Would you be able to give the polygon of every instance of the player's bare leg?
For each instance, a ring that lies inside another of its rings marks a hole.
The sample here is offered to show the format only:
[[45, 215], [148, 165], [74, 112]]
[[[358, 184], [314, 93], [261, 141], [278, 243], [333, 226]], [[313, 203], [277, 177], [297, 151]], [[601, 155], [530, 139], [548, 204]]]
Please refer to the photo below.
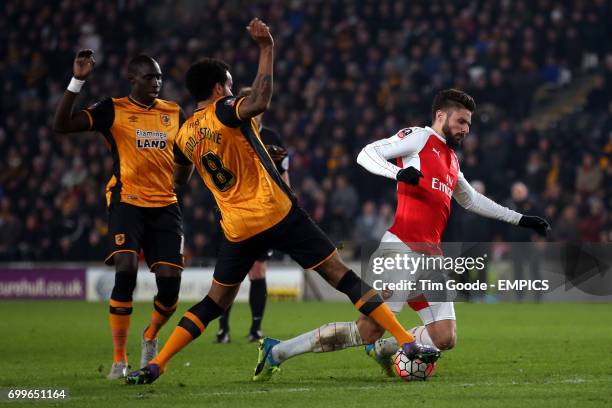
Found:
[[156, 276], [156, 280], [158, 291], [153, 301], [153, 309], [150, 322], [144, 330], [141, 341], [141, 354], [140, 367], [143, 367], [158, 354], [158, 334], [160, 329], [170, 318], [176, 310], [180, 288], [182, 268], [177, 265], [172, 265], [164, 263], [158, 263], [153, 265], [152, 271]]
[[157, 379], [165, 370], [167, 365], [171, 358], [203, 333], [209, 323], [213, 320], [220, 316], [222, 312], [232, 304], [238, 292], [240, 284], [230, 285], [224, 285], [217, 282], [213, 281], [211, 288], [205, 298], [200, 302], [189, 309], [183, 316], [160, 352], [148, 365], [127, 375], [126, 380], [129, 384], [144, 384], [151, 383]]
[[430, 323], [426, 326], [419, 326], [412, 329], [415, 333], [415, 337], [418, 335], [423, 337], [423, 343], [431, 344], [425, 339], [425, 331], [431, 339], [432, 344], [441, 350], [450, 350], [455, 346], [457, 337], [456, 332], [456, 321], [454, 320], [447, 319]]
[[132, 297], [136, 284], [138, 264], [138, 259], [136, 253], [131, 251], [117, 253], [113, 255], [113, 261], [115, 265], [115, 283], [111, 295], [109, 303], [109, 322], [110, 322], [114, 353], [112, 366], [107, 378], [112, 380], [124, 377], [127, 373], [128, 364], [126, 351], [128, 334], [132, 311]]

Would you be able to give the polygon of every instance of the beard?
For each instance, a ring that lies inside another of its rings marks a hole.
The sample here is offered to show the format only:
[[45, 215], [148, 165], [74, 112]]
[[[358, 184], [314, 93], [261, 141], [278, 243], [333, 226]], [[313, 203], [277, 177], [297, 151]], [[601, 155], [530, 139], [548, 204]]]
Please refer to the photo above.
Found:
[[444, 136], [446, 140], [446, 144], [453, 150], [461, 146], [463, 138], [460, 138], [461, 132], [453, 134], [451, 130], [447, 119], [442, 127], [442, 131]]

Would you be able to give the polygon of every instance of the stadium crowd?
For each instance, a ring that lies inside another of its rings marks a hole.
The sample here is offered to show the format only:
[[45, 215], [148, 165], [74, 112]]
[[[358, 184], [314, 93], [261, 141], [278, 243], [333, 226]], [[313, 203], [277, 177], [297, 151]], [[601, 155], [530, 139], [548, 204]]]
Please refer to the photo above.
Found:
[[[70, 78], [75, 51], [82, 47], [95, 49], [97, 65], [78, 101], [84, 107], [106, 96], [123, 96], [128, 90], [124, 67], [129, 58], [144, 51], [158, 60], [164, 73], [162, 98], [177, 101], [189, 115], [194, 108], [182, 81], [190, 62], [201, 56], [215, 56], [231, 64], [235, 88], [250, 84], [255, 75], [257, 50], [243, 28], [252, 16], [259, 16], [273, 29], [276, 43], [273, 103], [263, 122], [281, 133], [291, 157], [290, 179], [301, 204], [335, 241], [378, 240], [394, 219], [395, 183], [368, 174], [354, 162], [360, 149], [373, 140], [388, 137], [404, 127], [430, 124], [430, 103], [438, 90], [453, 86], [470, 92], [478, 103], [471, 134], [458, 154], [465, 177], [492, 198], [518, 210], [545, 216], [553, 226], [552, 240], [612, 241], [612, 54], [608, 48], [612, 38], [611, 11], [606, 0], [579, 1], [549, 0], [525, 1], [367, 1], [335, 0], [248, 2], [215, 0], [150, 2], [143, 0], [108, 2], [101, 0], [35, 2], [7, 0], [0, 7], [0, 75], [4, 90], [0, 103], [0, 260], [102, 260], [106, 253], [107, 235], [104, 186], [111, 173], [112, 160], [101, 136], [93, 133], [58, 137], [50, 130], [54, 109]], [[212, 198], [196, 175], [180, 193], [186, 236], [186, 255], [193, 265], [214, 257], [220, 232]], [[562, 89], [588, 74], [597, 79], [584, 108], [541, 132], [533, 123], [534, 97], [542, 85]], [[530, 233], [476, 217], [456, 207], [445, 241], [529, 241]]]

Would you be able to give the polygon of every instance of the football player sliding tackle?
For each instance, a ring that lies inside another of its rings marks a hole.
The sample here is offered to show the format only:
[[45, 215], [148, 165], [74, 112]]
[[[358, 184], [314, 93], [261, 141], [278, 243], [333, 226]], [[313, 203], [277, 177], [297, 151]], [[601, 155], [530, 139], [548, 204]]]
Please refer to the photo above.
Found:
[[[335, 289], [345, 294], [360, 312], [383, 330], [388, 330], [407, 355], [428, 362], [434, 362], [439, 356], [439, 351], [431, 346], [418, 344], [413, 335], [403, 328], [391, 310], [374, 289], [364, 282], [343, 263], [331, 241], [299, 206], [296, 198], [283, 181], [256, 133], [253, 119], [269, 107], [272, 95], [273, 53], [274, 42], [268, 27], [258, 19], [253, 19], [246, 29], [259, 47], [259, 63], [251, 94], [243, 98], [235, 98], [231, 92], [232, 78], [227, 65], [218, 60], [207, 58], [192, 64], [186, 75], [186, 85], [196, 101], [198, 108], [179, 130], [176, 144], [196, 167], [204, 182], [213, 194], [222, 214], [221, 224], [223, 231], [210, 291], [205, 298], [186, 312], [159, 354], [145, 366], [127, 375], [127, 383], [144, 384], [153, 382], [164, 372], [170, 359], [203, 333], [211, 321], [217, 318], [232, 304], [241, 283], [256, 259], [270, 248], [280, 250], [288, 254], [305, 269], [313, 269], [323, 276]], [[273, 357], [270, 352], [276, 342], [262, 340], [258, 363], [253, 380], [265, 380], [278, 370], [278, 356]], [[354, 326], [350, 326], [350, 336], [361, 339]], [[202, 133], [217, 135], [214, 137], [201, 137]]]
[[[496, 203], [479, 193], [468, 183], [460, 170], [454, 150], [459, 147], [470, 130], [472, 114], [476, 108], [473, 99], [466, 93], [449, 88], [438, 93], [434, 100], [432, 108], [433, 124], [429, 127], [415, 127], [402, 129], [390, 138], [377, 141], [366, 146], [358, 155], [357, 162], [371, 173], [397, 181], [398, 204], [394, 223], [381, 239], [381, 249], [386, 244], [395, 248], [401, 246], [406, 254], [433, 256], [442, 254], [439, 245], [450, 214], [451, 197], [467, 210], [488, 217], [533, 230], [544, 237], [550, 228], [548, 223], [542, 218], [520, 214]], [[309, 332], [285, 341], [266, 338], [262, 342], [270, 345], [269, 360], [277, 367], [286, 360], [301, 354], [311, 352], [319, 353], [339, 350], [349, 347], [366, 345], [366, 352], [380, 364], [385, 374], [393, 375], [391, 356], [398, 350], [398, 344], [394, 338], [380, 339], [386, 330], [369, 316], [362, 314], [356, 322], [343, 322], [329, 323]], [[399, 313], [407, 302], [419, 315], [423, 324], [410, 330], [418, 343], [442, 350], [452, 349], [456, 342], [456, 328], [454, 306], [450, 301], [436, 302], [423, 298], [413, 299], [408, 291], [396, 291], [384, 299], [394, 313]], [[395, 165], [388, 160], [395, 160]]]

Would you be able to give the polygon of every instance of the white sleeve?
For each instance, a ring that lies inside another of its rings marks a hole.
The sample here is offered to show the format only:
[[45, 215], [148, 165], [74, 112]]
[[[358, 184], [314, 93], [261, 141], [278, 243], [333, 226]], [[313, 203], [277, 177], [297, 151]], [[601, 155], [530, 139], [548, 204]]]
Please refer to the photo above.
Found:
[[357, 163], [373, 174], [380, 175], [395, 180], [397, 174], [401, 168], [389, 162], [389, 159], [414, 155], [419, 153], [427, 141], [429, 133], [422, 128], [407, 128], [401, 130], [393, 136], [386, 139], [382, 139], [367, 145], [362, 149], [357, 158]]
[[496, 203], [490, 199], [476, 191], [466, 180], [462, 172], [460, 171], [453, 197], [461, 206], [467, 210], [482, 216], [499, 220], [512, 224], [517, 225], [523, 215], [519, 213]]

